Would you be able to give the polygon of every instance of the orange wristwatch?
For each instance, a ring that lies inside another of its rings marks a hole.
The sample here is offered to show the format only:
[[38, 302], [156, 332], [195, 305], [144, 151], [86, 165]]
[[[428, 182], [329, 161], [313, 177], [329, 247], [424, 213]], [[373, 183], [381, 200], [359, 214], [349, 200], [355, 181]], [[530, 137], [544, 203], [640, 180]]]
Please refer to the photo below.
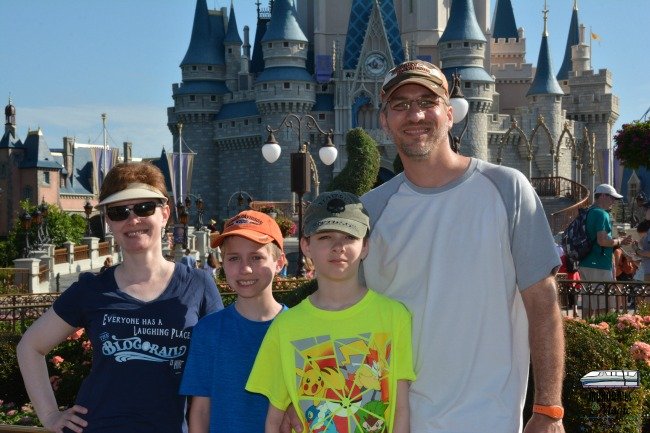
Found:
[[557, 420], [562, 419], [564, 415], [564, 408], [561, 406], [551, 405], [553, 406], [537, 405], [533, 405], [533, 412], [536, 413], [542, 414]]

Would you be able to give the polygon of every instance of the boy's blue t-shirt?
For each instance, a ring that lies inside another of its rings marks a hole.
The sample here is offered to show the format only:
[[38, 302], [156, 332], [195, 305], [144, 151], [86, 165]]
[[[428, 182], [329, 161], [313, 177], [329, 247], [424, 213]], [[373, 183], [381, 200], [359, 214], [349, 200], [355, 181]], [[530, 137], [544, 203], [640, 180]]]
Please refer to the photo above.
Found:
[[135, 298], [119, 290], [114, 277], [115, 266], [98, 275], [85, 273], [54, 302], [53, 307], [58, 316], [72, 326], [85, 328], [93, 348], [92, 370], [80, 388], [75, 403], [88, 408], [88, 414], [80, 416], [88, 421], [87, 433], [122, 432], [181, 433], [185, 428], [185, 398], [179, 395], [178, 391], [189, 348], [192, 329], [201, 317], [224, 308], [214, 280], [203, 271], [176, 264], [174, 272], [166, 288], [156, 299], [146, 302]]
[[189, 355], [179, 392], [184, 395], [210, 397], [210, 433], [243, 433], [263, 431], [268, 408], [268, 399], [262, 395], [246, 391], [245, 387], [259, 348], [272, 321], [257, 322], [245, 318], [238, 313], [233, 303], [223, 310], [201, 319], [194, 329], [191, 342]]

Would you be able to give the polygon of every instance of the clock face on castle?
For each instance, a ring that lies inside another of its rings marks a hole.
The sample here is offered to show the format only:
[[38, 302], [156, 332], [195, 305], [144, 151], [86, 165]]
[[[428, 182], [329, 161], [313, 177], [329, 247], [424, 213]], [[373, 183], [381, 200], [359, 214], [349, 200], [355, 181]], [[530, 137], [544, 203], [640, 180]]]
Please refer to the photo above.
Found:
[[364, 64], [365, 68], [367, 74], [374, 77], [383, 76], [387, 71], [387, 67], [388, 65], [386, 57], [381, 53], [372, 53], [366, 57]]

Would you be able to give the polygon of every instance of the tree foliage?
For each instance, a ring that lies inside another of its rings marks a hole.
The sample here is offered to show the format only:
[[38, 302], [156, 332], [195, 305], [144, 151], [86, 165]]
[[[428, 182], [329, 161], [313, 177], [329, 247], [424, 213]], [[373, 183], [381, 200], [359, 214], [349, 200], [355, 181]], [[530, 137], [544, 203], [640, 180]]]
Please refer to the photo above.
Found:
[[[79, 244], [84, 235], [86, 227], [86, 222], [84, 217], [78, 214], [70, 214], [63, 211], [54, 205], [49, 205], [46, 221], [47, 231], [51, 239], [50, 243], [60, 248], [67, 241]], [[25, 246], [25, 231], [22, 226], [19, 216], [17, 216], [9, 233], [6, 239], [0, 243], [0, 267], [13, 267], [13, 261], [21, 256]], [[31, 214], [35, 211], [37, 206], [30, 203], [27, 199], [20, 202], [21, 214], [26, 211]], [[27, 234], [31, 245], [37, 239], [38, 233], [38, 225], [32, 224]]]
[[624, 124], [621, 129], [616, 132], [614, 139], [616, 143], [615, 156], [627, 167], [634, 169], [641, 166], [650, 167], [650, 120], [643, 122], [638, 121], [628, 124]]
[[375, 183], [380, 167], [380, 155], [375, 141], [361, 128], [354, 128], [347, 133], [346, 138], [346, 151], [348, 156], [348, 160], [346, 165], [343, 169], [332, 181], [328, 187], [328, 191], [338, 190], [350, 192], [359, 196], [363, 195], [371, 189]]

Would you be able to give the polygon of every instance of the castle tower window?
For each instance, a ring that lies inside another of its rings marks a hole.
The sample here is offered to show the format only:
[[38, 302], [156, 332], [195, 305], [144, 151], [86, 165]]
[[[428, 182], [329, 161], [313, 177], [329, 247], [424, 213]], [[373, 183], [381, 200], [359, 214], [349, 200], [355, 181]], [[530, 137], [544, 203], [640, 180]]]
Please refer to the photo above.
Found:
[[223, 125], [220, 121], [218, 124], [218, 128], [221, 129], [223, 128]]
[[211, 102], [216, 102], [216, 95], [211, 95], [210, 98]]
[[284, 82], [283, 84], [283, 88], [286, 89], [291, 89], [291, 83], [287, 82]]
[[231, 121], [231, 127], [235, 127], [235, 121]]
[[319, 113], [318, 115], [318, 119], [321, 120], [325, 120], [326, 116], [325, 113]]
[[192, 102], [196, 100], [196, 96], [194, 95], [189, 95], [189, 102], [190, 100]]
[[249, 124], [249, 120], [248, 119], [244, 119], [244, 125], [248, 125]]
[[272, 48], [273, 47], [273, 43], [268, 43], [268, 48]]
[[207, 65], [207, 70], [210, 71], [214, 70], [213, 69], [213, 66], [209, 65], [208, 67]]
[[228, 54], [232, 54], [232, 48], [228, 48]]
[[263, 83], [262, 85], [262, 89], [265, 90], [269, 89], [268, 88], [268, 84], [267, 83]]
[[464, 81], [464, 88], [469, 89], [471, 89], [472, 85], [471, 86], [471, 82], [466, 81], [465, 83]]
[[287, 42], [283, 42], [283, 47], [289, 47], [289, 43]]
[[192, 71], [197, 71], [197, 66], [194, 65], [191, 67]]
[[311, 86], [308, 82], [306, 85], [306, 90], [310, 90], [311, 88]]
[[51, 184], [50, 183], [50, 173], [48, 171], [44, 171], [46, 172], [43, 172], [43, 183], [47, 185]]

